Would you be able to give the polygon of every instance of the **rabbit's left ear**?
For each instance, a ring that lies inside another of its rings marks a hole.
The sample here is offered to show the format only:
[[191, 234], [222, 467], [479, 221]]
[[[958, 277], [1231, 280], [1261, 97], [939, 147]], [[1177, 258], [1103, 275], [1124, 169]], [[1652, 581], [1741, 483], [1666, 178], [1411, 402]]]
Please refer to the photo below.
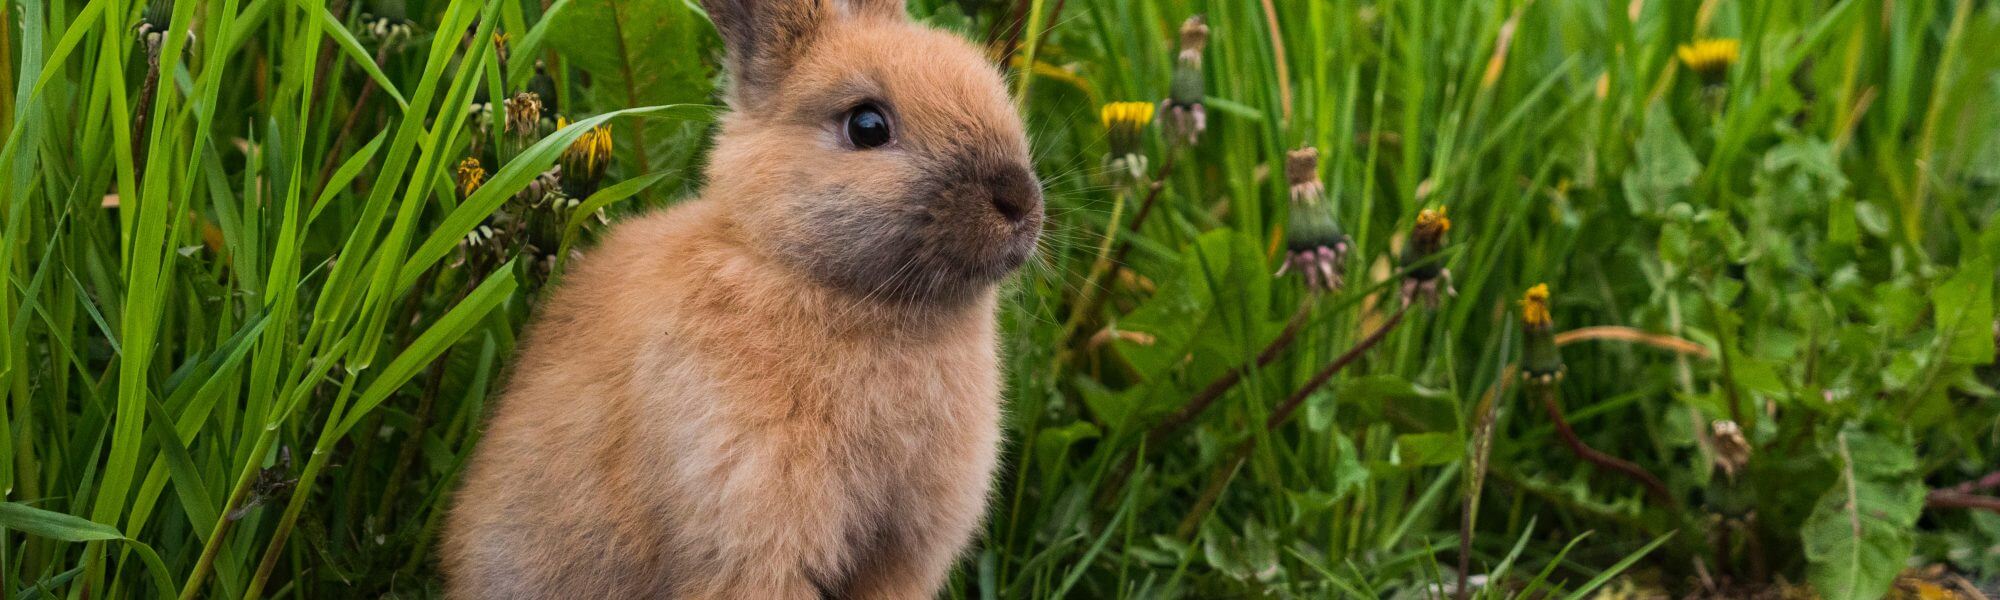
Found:
[[701, 0], [702, 7], [708, 13], [725, 43], [731, 88], [731, 102], [753, 105], [769, 95], [807, 50], [812, 39], [825, 28], [838, 27], [841, 20], [862, 17], [904, 18], [904, 0]]

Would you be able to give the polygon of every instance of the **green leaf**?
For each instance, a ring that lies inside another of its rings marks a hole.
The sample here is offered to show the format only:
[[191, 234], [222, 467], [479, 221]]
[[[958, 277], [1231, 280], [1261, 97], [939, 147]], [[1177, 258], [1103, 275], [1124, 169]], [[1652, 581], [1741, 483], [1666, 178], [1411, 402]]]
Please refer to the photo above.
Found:
[[18, 530], [31, 535], [68, 542], [121, 541], [129, 545], [147, 566], [161, 595], [169, 598], [178, 589], [161, 559], [151, 547], [124, 535], [114, 527], [72, 515], [50, 511], [15, 502], [0, 503], [0, 529]]
[[1913, 445], [1906, 441], [1885, 439], [1858, 432], [1843, 432], [1837, 437], [1834, 457], [1841, 469], [1841, 478], [1823, 495], [1801, 528], [1802, 547], [1809, 562], [1808, 577], [1815, 587], [1829, 600], [1860, 600], [1883, 597], [1915, 546], [1913, 529], [1922, 508], [1925, 489], [1915, 472], [1916, 458]]
[[[683, 0], [572, 0], [552, 18], [545, 40], [575, 66], [591, 74], [593, 105], [603, 109], [706, 102], [709, 98], [714, 74], [706, 61], [693, 59], [715, 46], [713, 29], [706, 19]], [[652, 173], [663, 165], [659, 155], [666, 149], [659, 143], [668, 140], [669, 128], [658, 124], [628, 120], [616, 124], [619, 160], [638, 173]]]
[[1946, 351], [1946, 359], [1954, 363], [1979, 365], [1993, 362], [1995, 358], [1995, 341], [1992, 329], [1994, 318], [1993, 296], [1994, 266], [1989, 258], [1983, 256], [1967, 261], [1954, 276], [1935, 289], [1931, 295], [1939, 334], [1950, 336]]
[[1465, 441], [1454, 432], [1427, 432], [1401, 435], [1397, 437], [1397, 450], [1401, 465], [1407, 467], [1433, 466], [1447, 464], [1459, 458], [1465, 446]]

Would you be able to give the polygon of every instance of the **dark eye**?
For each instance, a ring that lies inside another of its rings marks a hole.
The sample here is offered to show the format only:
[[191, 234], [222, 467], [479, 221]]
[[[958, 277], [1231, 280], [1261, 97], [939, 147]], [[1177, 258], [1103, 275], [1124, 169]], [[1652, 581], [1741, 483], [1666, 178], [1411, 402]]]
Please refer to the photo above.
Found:
[[849, 111], [846, 116], [845, 129], [848, 140], [856, 147], [862, 149], [871, 149], [880, 147], [893, 140], [888, 119], [881, 109], [873, 104], [862, 104]]

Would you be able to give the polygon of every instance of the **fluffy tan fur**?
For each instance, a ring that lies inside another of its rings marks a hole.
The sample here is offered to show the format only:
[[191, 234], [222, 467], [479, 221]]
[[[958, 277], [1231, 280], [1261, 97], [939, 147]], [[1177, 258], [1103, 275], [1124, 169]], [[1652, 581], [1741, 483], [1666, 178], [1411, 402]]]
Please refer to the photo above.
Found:
[[[964, 41], [910, 24], [889, 0], [706, 0], [728, 44], [735, 86], [701, 198], [617, 226], [543, 303], [448, 518], [442, 559], [452, 597], [917, 598], [933, 596], [980, 522], [1000, 441], [995, 284], [1032, 250], [1042, 216], [1021, 126], [996, 70]], [[840, 116], [857, 102], [879, 102], [892, 112], [897, 141], [881, 149], [844, 148]]]

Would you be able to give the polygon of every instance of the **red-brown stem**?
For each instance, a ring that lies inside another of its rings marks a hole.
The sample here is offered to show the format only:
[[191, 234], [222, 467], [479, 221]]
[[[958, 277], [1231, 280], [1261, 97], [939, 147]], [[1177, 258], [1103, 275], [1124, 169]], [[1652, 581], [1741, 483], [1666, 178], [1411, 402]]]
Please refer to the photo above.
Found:
[[[1274, 411], [1266, 421], [1267, 432], [1283, 424], [1301, 403], [1336, 374], [1361, 356], [1365, 351], [1381, 342], [1402, 320], [1409, 310], [1406, 305], [1348, 350], [1324, 367]], [[1181, 523], [1179, 536], [1185, 538], [1207, 508], [1216, 502], [1229, 476], [1247, 460], [1257, 438], [1253, 436], [1245, 439], [1236, 446], [1222, 468], [1218, 468], [1197, 502], [1195, 511], [1186, 516]]]
[[1195, 394], [1179, 409], [1154, 426], [1148, 433], [1147, 439], [1148, 445], [1157, 445], [1197, 418], [1217, 400], [1239, 383], [1247, 371], [1268, 366], [1292, 344], [1297, 334], [1309, 320], [1310, 303], [1302, 303], [1285, 328], [1258, 354], [1253, 363], [1224, 373]]
[[2000, 497], [1984, 496], [1946, 489], [1940, 489], [1929, 492], [1926, 497], [1926, 508], [1935, 509], [1962, 509], [1983, 510], [2000, 514]]
[[1966, 482], [1950, 488], [1943, 488], [1943, 491], [1948, 491], [1960, 493], [1970, 493], [1993, 488], [2000, 488], [2000, 471], [1994, 471], [1975, 480]]
[[[1180, 408], [1149, 430], [1144, 447], [1156, 447], [1200, 416], [1208, 408], [1241, 381], [1245, 371], [1268, 366], [1292, 344], [1297, 334], [1309, 320], [1310, 304], [1302, 302], [1285, 329], [1264, 348], [1254, 360], [1254, 367], [1250, 364], [1226, 372], [1194, 395]], [[1124, 457], [1120, 463], [1109, 475], [1099, 497], [1101, 502], [1112, 502], [1129, 478], [1138, 461], [1138, 451], [1135, 449]]]
[[1555, 388], [1549, 385], [1536, 386], [1543, 405], [1559, 436], [1572, 452], [1581, 459], [1603, 470], [1617, 472], [1641, 484], [1656, 500], [1669, 507], [1678, 506], [1665, 485], [1660, 479], [1639, 465], [1607, 454], [1590, 447], [1579, 438], [1565, 418], [1557, 399]]
[[1313, 393], [1346, 366], [1358, 358], [1367, 350], [1382, 341], [1390, 331], [1400, 324], [1409, 310], [1406, 304], [1367, 336], [1357, 342], [1354, 346], [1323, 368], [1296, 391], [1267, 418], [1266, 425], [1267, 430], [1274, 430], [1280, 425]]

